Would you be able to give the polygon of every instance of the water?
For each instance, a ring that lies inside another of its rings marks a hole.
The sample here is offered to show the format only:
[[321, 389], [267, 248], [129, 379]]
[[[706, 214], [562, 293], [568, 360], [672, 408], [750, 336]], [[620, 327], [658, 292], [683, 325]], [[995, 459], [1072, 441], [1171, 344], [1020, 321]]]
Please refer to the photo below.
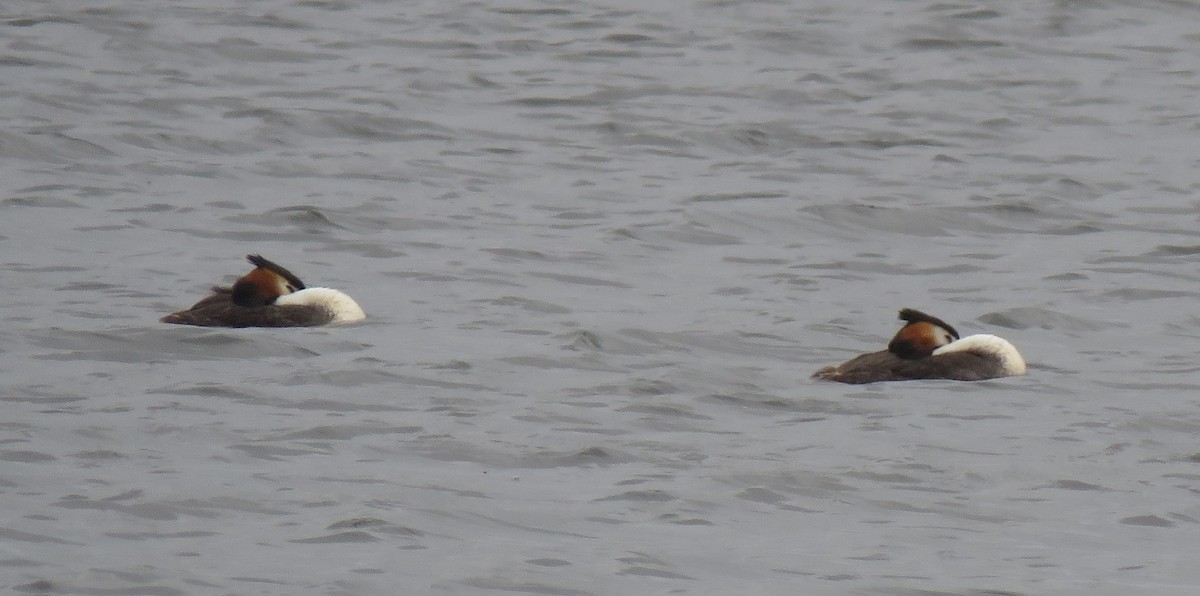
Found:
[[[4, 303], [0, 368], [0, 585], [17, 593], [218, 594], [1192, 594], [1200, 577], [1190, 555], [1200, 514], [1197, 256], [1200, 252], [1196, 171], [1197, 7], [1187, 3], [669, 3], [371, 3], [367, 2], [21, 3], [8, 8], [1, 38], [0, 245]], [[884, 344], [903, 305], [927, 310], [966, 333], [993, 332], [1013, 340], [1032, 365], [1028, 377], [976, 383], [916, 382], [853, 387], [809, 381], [811, 371]], [[344, 288], [369, 312], [367, 323], [327, 329], [221, 330], [167, 327], [156, 320], [244, 271], [251, 251], [283, 263], [310, 284]]]

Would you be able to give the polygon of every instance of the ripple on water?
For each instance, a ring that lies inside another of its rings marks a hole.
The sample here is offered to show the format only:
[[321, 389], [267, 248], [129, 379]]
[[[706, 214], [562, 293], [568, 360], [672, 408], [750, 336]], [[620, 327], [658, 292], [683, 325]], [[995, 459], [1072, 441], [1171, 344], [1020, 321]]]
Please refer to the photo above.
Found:
[[[549, 5], [300, 1], [253, 9], [218, 0], [208, 3], [30, 4], [5, 22], [6, 125], [0, 134], [4, 328], [0, 333], [0, 462], [1, 538], [21, 552], [0, 564], [17, 591], [182, 594], [195, 592], [356, 593], [495, 591], [561, 595], [662, 592], [1012, 595], [1079, 591], [1081, 577], [1116, 593], [1191, 593], [1200, 575], [1185, 559], [1196, 522], [1197, 346], [1194, 98], [1195, 14], [1187, 3], [1013, 3], [984, 8], [941, 2], [902, 12], [880, 3], [695, 3], [684, 13], [667, 3]], [[1004, 332], [1032, 361], [1028, 377], [970, 384], [921, 382], [852, 387], [809, 381], [811, 370], [884, 345], [902, 305], [930, 310], [967, 332]], [[219, 330], [162, 326], [156, 320], [232, 277], [228, 263], [254, 251], [360, 296], [372, 318], [357, 326], [303, 330]]]

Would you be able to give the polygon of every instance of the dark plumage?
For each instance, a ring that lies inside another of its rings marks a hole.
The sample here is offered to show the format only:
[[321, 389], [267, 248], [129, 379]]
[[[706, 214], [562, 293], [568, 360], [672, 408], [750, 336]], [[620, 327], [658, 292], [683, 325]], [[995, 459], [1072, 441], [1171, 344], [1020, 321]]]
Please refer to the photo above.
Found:
[[887, 350], [860, 355], [841, 364], [822, 368], [811, 376], [816, 379], [856, 384], [895, 380], [930, 379], [945, 379], [970, 381], [1025, 374], [1025, 363], [1014, 347], [1004, 339], [990, 335], [975, 335], [961, 338], [953, 327], [941, 320], [916, 310], [906, 308], [899, 311], [899, 318], [906, 323], [889, 342]]
[[1002, 365], [997, 361], [973, 352], [954, 352], [914, 360], [901, 358], [887, 350], [860, 355], [840, 365], [824, 367], [814, 374], [812, 378], [852, 384], [861, 384], [892, 380], [941, 379], [972, 381], [1007, 376]]
[[247, 307], [236, 304], [233, 300], [231, 288], [215, 287], [213, 293], [188, 309], [169, 314], [159, 319], [164, 323], [209, 327], [243, 328], [250, 327], [285, 327], [318, 326], [329, 324], [334, 321], [334, 315], [330, 310], [325, 317], [315, 316], [313, 307], [306, 305], [268, 305]]
[[308, 304], [276, 304], [280, 297], [306, 289], [304, 282], [285, 268], [256, 254], [247, 255], [247, 259], [256, 268], [240, 278], [230, 287], [213, 286], [211, 294], [187, 309], [164, 316], [160, 320], [165, 323], [212, 327], [280, 327], [319, 326], [329, 324], [335, 320], [336, 314], [331, 310]]

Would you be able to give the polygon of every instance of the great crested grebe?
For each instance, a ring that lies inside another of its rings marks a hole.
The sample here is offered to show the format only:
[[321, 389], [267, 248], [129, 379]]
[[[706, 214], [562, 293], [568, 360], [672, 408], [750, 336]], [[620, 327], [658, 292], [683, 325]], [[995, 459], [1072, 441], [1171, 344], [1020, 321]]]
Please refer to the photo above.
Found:
[[943, 379], [971, 381], [1022, 375], [1026, 374], [1026, 365], [1021, 355], [1011, 343], [1000, 337], [988, 334], [977, 334], [961, 338], [953, 327], [941, 320], [914, 309], [904, 308], [899, 311], [899, 319], [907, 322], [889, 343], [887, 350], [860, 355], [840, 365], [824, 367], [815, 373], [811, 378], [854, 384], [860, 384], [884, 381], [927, 379]]
[[361, 307], [345, 293], [331, 288], [307, 288], [303, 282], [288, 270], [255, 253], [246, 257], [255, 268], [235, 282], [232, 287], [213, 286], [211, 294], [188, 309], [166, 315], [160, 320], [165, 323], [213, 327], [284, 327], [317, 326], [363, 320], [366, 316]]

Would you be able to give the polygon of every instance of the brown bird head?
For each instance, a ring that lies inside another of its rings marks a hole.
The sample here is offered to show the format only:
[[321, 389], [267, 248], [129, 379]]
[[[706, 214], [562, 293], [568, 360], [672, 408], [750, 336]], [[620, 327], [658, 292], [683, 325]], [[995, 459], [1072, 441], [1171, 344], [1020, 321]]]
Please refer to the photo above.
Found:
[[279, 296], [305, 289], [305, 284], [288, 270], [258, 255], [247, 255], [248, 260], [255, 265], [255, 269], [238, 279], [232, 287], [232, 301], [239, 306], [248, 307], [257, 307], [273, 304]]
[[941, 320], [914, 309], [904, 308], [899, 311], [899, 319], [907, 322], [888, 343], [888, 350], [900, 358], [908, 360], [915, 360], [931, 356], [933, 351], [958, 339], [960, 335], [953, 327]]

